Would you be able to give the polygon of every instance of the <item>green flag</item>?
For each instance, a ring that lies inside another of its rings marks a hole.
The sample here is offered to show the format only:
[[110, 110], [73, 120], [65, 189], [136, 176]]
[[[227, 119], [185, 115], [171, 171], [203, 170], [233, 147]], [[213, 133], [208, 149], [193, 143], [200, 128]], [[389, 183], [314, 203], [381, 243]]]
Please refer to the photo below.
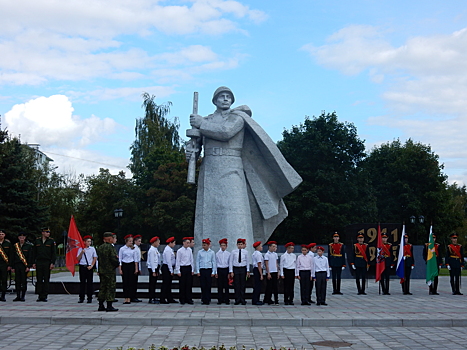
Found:
[[432, 231], [432, 226], [430, 226], [429, 241], [427, 249], [426, 272], [426, 283], [430, 286], [433, 282], [436, 276], [438, 276], [438, 272], [437, 259], [436, 252], [434, 246], [434, 241]]

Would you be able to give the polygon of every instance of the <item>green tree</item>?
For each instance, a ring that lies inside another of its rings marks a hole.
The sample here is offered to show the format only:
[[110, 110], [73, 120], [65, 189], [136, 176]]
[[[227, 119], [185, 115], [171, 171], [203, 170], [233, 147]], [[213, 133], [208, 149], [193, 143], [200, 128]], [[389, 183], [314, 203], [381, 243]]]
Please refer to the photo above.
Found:
[[375, 212], [374, 200], [369, 182], [364, 173], [360, 170], [360, 166], [365, 156], [365, 149], [364, 142], [358, 138], [356, 127], [351, 123], [339, 122], [335, 112], [327, 114], [323, 112], [319, 117], [306, 117], [304, 123], [283, 132], [283, 138], [277, 145], [287, 160], [303, 178], [303, 183], [291, 194], [284, 199], [289, 211], [289, 216], [276, 230], [274, 237], [282, 243], [291, 239], [301, 242], [318, 241], [324, 241], [329, 238], [329, 233], [335, 230], [341, 230], [348, 224], [370, 220], [374, 218]]

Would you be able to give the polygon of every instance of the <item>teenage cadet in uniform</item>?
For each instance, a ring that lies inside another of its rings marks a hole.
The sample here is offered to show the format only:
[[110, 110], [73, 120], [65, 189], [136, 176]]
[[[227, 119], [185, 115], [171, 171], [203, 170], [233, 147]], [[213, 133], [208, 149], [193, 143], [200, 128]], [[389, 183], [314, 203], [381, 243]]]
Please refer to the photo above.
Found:
[[293, 242], [288, 242], [285, 246], [287, 251], [281, 256], [280, 263], [280, 269], [281, 277], [284, 281], [284, 305], [294, 305], [293, 301], [294, 297], [294, 283], [295, 279], [296, 257], [294, 251], [295, 246]]
[[[98, 262], [99, 260], [98, 269], [98, 273], [100, 281], [100, 287], [98, 297], [99, 306], [98, 311], [102, 311], [113, 312], [118, 310], [111, 305], [115, 299], [116, 285], [116, 277], [115, 270], [119, 265], [119, 260], [113, 245], [114, 240], [112, 232], [105, 232], [103, 239], [104, 243], [97, 248]], [[104, 306], [104, 301], [107, 301], [107, 307]]]
[[381, 289], [384, 295], [390, 295], [389, 290], [390, 272], [392, 268], [394, 268], [395, 263], [394, 262], [394, 258], [391, 252], [392, 244], [387, 242], [388, 238], [387, 234], [382, 234], [382, 252], [385, 262], [385, 268], [381, 274], [380, 283]]
[[161, 270], [162, 274], [161, 301], [160, 299], [160, 304], [179, 303], [173, 298], [172, 291], [172, 280], [174, 271], [175, 261], [175, 255], [173, 251], [176, 242], [174, 237], [171, 237], [166, 240], [167, 244], [163, 252], [163, 261]]
[[138, 248], [133, 245], [133, 239], [132, 235], [128, 235], [124, 237], [125, 245], [120, 248], [118, 256], [120, 265], [119, 268], [119, 272], [122, 277], [123, 291], [124, 297], [125, 299], [123, 304], [130, 304], [132, 299], [134, 298], [134, 278], [135, 274], [138, 274], [139, 270], [138, 258], [139, 256]]
[[17, 297], [12, 301], [25, 301], [25, 296], [27, 289], [27, 275], [29, 271], [32, 264], [32, 252], [33, 248], [32, 244], [26, 241], [26, 235], [23, 231], [18, 236], [19, 241], [13, 245], [12, 260], [12, 272], [15, 273], [15, 286]]
[[182, 241], [183, 246], [177, 251], [176, 258], [176, 265], [175, 270], [178, 271], [179, 281], [179, 299], [181, 304], [183, 305], [186, 303], [193, 304], [192, 295], [191, 282], [194, 271], [194, 267], [193, 256], [192, 251], [190, 247], [191, 241], [189, 237], [184, 237]]
[[402, 285], [402, 290], [404, 295], [412, 295], [412, 293], [410, 293], [410, 281], [411, 271], [414, 267], [414, 261], [413, 246], [408, 241], [408, 237], [407, 233], [404, 237], [404, 277]]
[[231, 276], [234, 280], [235, 298], [235, 305], [240, 305], [238, 304], [246, 305], [245, 295], [246, 283], [246, 278], [250, 277], [250, 270], [249, 254], [247, 250], [245, 249], [246, 245], [246, 239], [239, 238], [237, 241], [237, 249], [232, 250], [229, 262], [229, 271]]
[[326, 302], [326, 291], [327, 281], [329, 280], [330, 274], [328, 259], [323, 255], [324, 251], [323, 247], [319, 246], [317, 249], [318, 255], [315, 257], [314, 262], [313, 278], [316, 283], [316, 299], [317, 297], [316, 305], [320, 305], [327, 306]]
[[[441, 250], [439, 249], [440, 245], [439, 243], [436, 243], [436, 235], [433, 233], [432, 235], [434, 243], [434, 247], [438, 269], [438, 274], [434, 279], [433, 283], [429, 286], [429, 295], [439, 295], [439, 293], [437, 293], [438, 281], [439, 270], [441, 267], [442, 263]], [[429, 243], [425, 243], [425, 244], [423, 252], [423, 258], [426, 262], [427, 261], [428, 249]]]
[[201, 299], [202, 305], [209, 305], [211, 301], [211, 295], [212, 279], [217, 273], [216, 257], [214, 252], [210, 248], [211, 242], [209, 238], [207, 238], [202, 240], [202, 249], [198, 251], [197, 255], [196, 264], [196, 273], [200, 279], [201, 293]]
[[356, 283], [358, 292], [358, 295], [366, 295], [365, 291], [366, 283], [366, 274], [368, 267], [368, 260], [367, 253], [368, 245], [364, 241], [364, 237], [361, 233], [357, 237], [357, 243], [353, 244], [352, 253], [349, 258], [351, 267], [355, 270]]
[[[316, 255], [316, 243], [311, 243], [307, 245], [308, 251], [309, 249], [308, 255], [309, 255], [314, 258]], [[310, 303], [315, 303], [311, 298], [312, 293], [314, 286], [314, 280], [312, 279], [310, 283], [309, 293], [309, 297], [308, 299]]]
[[460, 277], [462, 269], [464, 266], [464, 254], [462, 245], [458, 244], [457, 241], [458, 236], [454, 233], [450, 235], [451, 241], [447, 248], [446, 259], [446, 265], [449, 271], [450, 275], [450, 281], [453, 295], [463, 295], [460, 291]]
[[311, 305], [309, 298], [310, 298], [310, 285], [312, 277], [312, 271], [314, 267], [314, 258], [309, 252], [307, 244], [301, 244], [301, 250], [302, 254], [297, 257], [296, 262], [295, 276], [300, 282], [301, 305]]
[[92, 238], [89, 234], [82, 238], [86, 248], [79, 248], [77, 254], [77, 258], [79, 265], [80, 289], [79, 295], [79, 299], [78, 303], [83, 303], [84, 301], [85, 295], [87, 295], [87, 303], [92, 303], [93, 285], [93, 273], [94, 269], [97, 259], [97, 253], [94, 247], [91, 247], [91, 242]]
[[34, 262], [33, 266], [36, 270], [36, 290], [38, 297], [37, 302], [47, 302], [47, 298], [49, 290], [50, 273], [54, 266], [56, 258], [56, 252], [54, 240], [50, 238], [50, 230], [47, 228], [42, 228], [42, 237], [35, 240], [33, 250]]
[[7, 289], [7, 280], [8, 272], [11, 268], [12, 252], [11, 246], [11, 242], [5, 239], [5, 232], [2, 230], [0, 230], [0, 293], [1, 291], [0, 301], [4, 302], [6, 301], [5, 297]]
[[329, 248], [328, 261], [330, 266], [332, 279], [333, 290], [332, 295], [343, 295], [340, 289], [341, 287], [341, 276], [342, 272], [345, 268], [346, 264], [346, 256], [345, 247], [343, 243], [339, 242], [340, 236], [336, 231], [333, 236], [333, 242], [329, 244]]
[[229, 267], [230, 253], [226, 250], [228, 245], [228, 241], [226, 238], [219, 240], [220, 249], [216, 254], [216, 260], [217, 272], [216, 279], [217, 277], [218, 300], [217, 304], [220, 305], [225, 302], [226, 306], [230, 304], [229, 295]]
[[133, 237], [133, 244], [135, 248], [136, 251], [137, 249], [137, 258], [136, 262], [138, 263], [138, 273], [137, 273], [133, 275], [132, 289], [131, 298], [131, 302], [142, 302], [142, 300], [138, 299], [137, 296], [138, 282], [138, 278], [141, 273], [141, 267], [142, 253], [141, 248], [142, 236], [140, 235], [136, 235], [134, 236]]
[[260, 301], [260, 297], [262, 285], [263, 277], [264, 260], [263, 256], [261, 252], [262, 248], [261, 242], [259, 240], [252, 245], [255, 250], [252, 256], [252, 263], [253, 269], [254, 285], [252, 299], [252, 304], [259, 306], [264, 304]]
[[158, 236], [154, 236], [156, 237], [151, 238], [150, 242], [151, 246], [149, 249], [147, 257], [147, 264], [149, 276], [149, 304], [159, 304], [159, 300], [155, 298], [156, 294], [156, 289], [157, 279], [160, 273], [159, 269], [160, 263], [160, 254], [158, 248], [160, 244], [160, 240]]
[[[266, 289], [264, 298], [263, 303], [267, 303], [269, 305], [273, 304], [277, 305], [279, 304], [278, 297], [278, 280], [280, 277], [278, 273], [279, 269], [278, 256], [276, 252], [277, 250], [277, 241], [267, 241], [268, 248], [268, 252], [265, 253], [264, 258], [265, 267], [266, 273]], [[274, 293], [274, 303], [272, 300], [272, 296]]]

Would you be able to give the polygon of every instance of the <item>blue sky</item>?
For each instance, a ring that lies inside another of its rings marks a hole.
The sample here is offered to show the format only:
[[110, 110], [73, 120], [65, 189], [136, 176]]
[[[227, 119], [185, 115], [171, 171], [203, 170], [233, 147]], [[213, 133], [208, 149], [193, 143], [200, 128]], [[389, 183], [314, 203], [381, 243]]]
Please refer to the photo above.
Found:
[[307, 0], [271, 1], [232, 1], [214, 0], [170, 1], [118, 0], [110, 3], [99, 0], [20, 0], [15, 2], [0, 0], [0, 110], [3, 125], [25, 142], [41, 144], [41, 149], [53, 158], [60, 171], [90, 174], [102, 167], [110, 168], [113, 173], [125, 169], [129, 158], [129, 147], [134, 138], [135, 118], [142, 116], [141, 92], [155, 93], [157, 103], [173, 102], [170, 117], [180, 118], [182, 136], [189, 127], [193, 90], [200, 93], [199, 113], [205, 116], [214, 110], [211, 100], [212, 93], [220, 85], [229, 86], [234, 92], [237, 104], [249, 104], [255, 118], [275, 141], [280, 140], [282, 131], [302, 122], [306, 116], [336, 111], [341, 121], [353, 122], [368, 149], [383, 142], [410, 138], [431, 145], [444, 165], [450, 182], [467, 183], [467, 148], [464, 134], [467, 124], [467, 7], [458, 1], [315, 1]]

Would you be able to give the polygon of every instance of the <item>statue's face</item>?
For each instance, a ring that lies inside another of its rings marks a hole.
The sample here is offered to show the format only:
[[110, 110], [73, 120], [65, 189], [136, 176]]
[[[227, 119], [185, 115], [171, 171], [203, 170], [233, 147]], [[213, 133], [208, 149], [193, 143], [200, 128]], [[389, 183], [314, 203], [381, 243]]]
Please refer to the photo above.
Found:
[[232, 104], [232, 97], [230, 93], [226, 92], [222, 92], [218, 94], [216, 100], [215, 99], [215, 104], [218, 108], [219, 109], [225, 110], [229, 109]]

